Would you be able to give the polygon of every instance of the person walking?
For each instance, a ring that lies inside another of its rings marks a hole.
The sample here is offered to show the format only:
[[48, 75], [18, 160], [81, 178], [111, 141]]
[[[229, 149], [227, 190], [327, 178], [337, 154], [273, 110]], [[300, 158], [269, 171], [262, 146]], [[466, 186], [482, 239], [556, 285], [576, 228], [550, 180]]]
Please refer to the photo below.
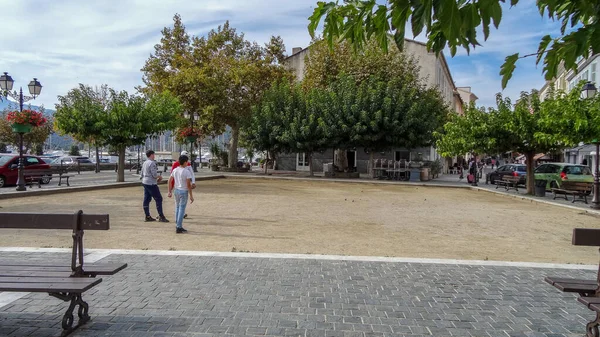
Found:
[[183, 155], [178, 159], [179, 166], [174, 170], [172, 172], [168, 182], [169, 189], [168, 196], [170, 199], [175, 193], [175, 207], [176, 229], [177, 234], [188, 232], [183, 227], [183, 221], [187, 204], [188, 194], [190, 200], [190, 204], [194, 202], [192, 183], [192, 178], [193, 174], [186, 168], [189, 164], [189, 160], [187, 156]]
[[145, 221], [147, 222], [156, 221], [156, 219], [150, 215], [150, 211], [149, 206], [152, 199], [154, 199], [156, 204], [156, 208], [159, 216], [158, 219], [159, 222], [169, 222], [164, 215], [162, 205], [163, 199], [158, 186], [158, 182], [162, 181], [162, 177], [158, 172], [158, 167], [155, 161], [155, 152], [149, 149], [146, 153], [147, 159], [143, 164], [141, 172], [142, 178], [142, 182], [144, 189], [143, 209], [145, 214]]
[[[193, 169], [191, 165], [189, 165], [185, 168], [188, 169], [190, 171], [192, 178], [192, 189], [194, 189], [196, 188], [195, 177], [195, 173], [194, 175]], [[175, 161], [172, 166], [171, 171], [171, 173], [178, 167], [180, 166], [179, 161]], [[184, 150], [185, 151], [182, 151], [180, 155], [182, 156], [186, 156], [189, 158], [191, 158], [189, 154], [189, 152]], [[187, 212], [185, 215], [184, 213], [184, 218], [187, 218], [188, 216]], [[171, 188], [173, 188], [172, 185], [173, 184], [170, 184]]]

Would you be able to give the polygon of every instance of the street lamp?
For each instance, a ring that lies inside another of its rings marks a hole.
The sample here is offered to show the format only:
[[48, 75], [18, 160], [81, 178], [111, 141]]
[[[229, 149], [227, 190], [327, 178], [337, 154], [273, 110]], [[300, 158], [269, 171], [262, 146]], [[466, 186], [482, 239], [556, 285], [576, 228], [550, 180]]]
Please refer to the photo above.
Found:
[[[600, 159], [599, 155], [600, 149], [600, 139], [595, 139], [591, 142], [596, 145], [595, 164], [594, 174], [593, 193], [593, 199], [590, 207], [594, 209], [600, 209], [600, 176], [599, 167]], [[596, 94], [597, 90], [592, 82], [587, 82], [582, 89], [581, 95], [582, 99], [592, 99]]]
[[[193, 131], [194, 125], [194, 121], [198, 121], [200, 116], [197, 112], [190, 113], [186, 111], [184, 113], [184, 118], [188, 119], [189, 117], [190, 121], [190, 125]], [[197, 172], [197, 169], [195, 161], [193, 158], [194, 148], [194, 141], [191, 141], [191, 152], [190, 150], [191, 155], [189, 156], [191, 156], [190, 160], [192, 163], [193, 172]]]
[[[29, 92], [32, 96], [24, 96], [23, 91], [21, 87], [18, 94], [16, 92], [12, 92], [14, 81], [10, 75], [5, 71], [1, 77], [0, 75], [0, 90], [12, 98], [19, 102], [19, 111], [22, 112], [24, 103], [34, 99], [41, 94], [42, 85], [34, 78], [28, 85]], [[23, 140], [24, 132], [18, 132], [19, 136], [19, 155], [18, 172], [17, 191], [25, 191], [26, 189], [23, 171], [24, 167], [23, 148]]]

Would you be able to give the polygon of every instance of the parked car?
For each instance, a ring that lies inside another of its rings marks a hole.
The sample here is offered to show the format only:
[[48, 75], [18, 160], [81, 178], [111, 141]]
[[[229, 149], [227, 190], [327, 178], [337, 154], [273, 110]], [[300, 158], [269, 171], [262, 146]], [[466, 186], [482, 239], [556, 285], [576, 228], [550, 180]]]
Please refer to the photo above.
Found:
[[76, 165], [78, 162], [82, 164], [92, 164], [92, 162], [88, 157], [76, 156], [63, 156], [65, 157], [60, 157], [55, 159], [50, 163], [53, 165], [65, 165]]
[[496, 181], [503, 179], [501, 178], [506, 175], [520, 177], [518, 184], [524, 185], [526, 182], [526, 165], [520, 164], [507, 164], [499, 167], [495, 170], [487, 174], [490, 183], [494, 185]]
[[586, 182], [593, 183], [593, 176], [591, 171], [588, 166], [566, 163], [546, 163], [539, 166], [535, 169], [535, 180], [547, 180], [547, 184], [546, 187], [548, 190], [552, 188], [560, 188], [561, 183], [566, 180], [576, 182]]
[[[19, 156], [16, 154], [0, 154], [0, 188], [9, 185], [16, 185], [18, 178], [18, 162]], [[28, 155], [24, 155], [24, 170], [29, 171], [29, 170], [50, 169], [50, 165], [44, 162], [40, 157]], [[41, 180], [41, 184], [48, 184], [53, 176], [49, 175]]]

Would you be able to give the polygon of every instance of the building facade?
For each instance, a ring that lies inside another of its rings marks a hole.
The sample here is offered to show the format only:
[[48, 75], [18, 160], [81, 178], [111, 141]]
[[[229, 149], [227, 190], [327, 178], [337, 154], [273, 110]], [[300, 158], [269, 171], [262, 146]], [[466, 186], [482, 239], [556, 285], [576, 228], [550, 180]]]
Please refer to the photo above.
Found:
[[[405, 39], [404, 52], [415, 60], [419, 68], [419, 76], [424, 82], [428, 88], [437, 88], [448, 106], [457, 113], [462, 114], [465, 102], [473, 102], [478, 98], [471, 92], [470, 87], [463, 87], [464, 95], [469, 101], [464, 101], [462, 94], [454, 84], [449, 67], [442, 52], [439, 57], [435, 54], [427, 51], [426, 44], [408, 39]], [[374, 159], [386, 159], [414, 161], [432, 161], [442, 159], [433, 146], [413, 149], [398, 148], [391, 151], [373, 154]], [[308, 155], [301, 153], [295, 154], [280, 154], [277, 159], [277, 169], [291, 171], [309, 171]], [[298, 81], [304, 80], [305, 60], [310, 52], [310, 48], [293, 48], [292, 55], [286, 59], [285, 64], [288, 69], [292, 70]], [[347, 150], [348, 165], [351, 170], [362, 173], [367, 173], [370, 158], [370, 154], [362, 148]], [[323, 171], [323, 164], [335, 162], [334, 150], [330, 149], [322, 153], [313, 153], [313, 168], [315, 172]], [[451, 161], [444, 161], [445, 166], [453, 165]]]

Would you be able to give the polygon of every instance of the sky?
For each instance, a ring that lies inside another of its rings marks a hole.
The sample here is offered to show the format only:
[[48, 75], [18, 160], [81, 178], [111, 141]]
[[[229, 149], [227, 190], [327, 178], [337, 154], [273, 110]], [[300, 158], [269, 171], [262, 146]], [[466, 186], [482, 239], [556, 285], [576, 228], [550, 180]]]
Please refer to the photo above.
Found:
[[[31, 103], [53, 109], [59, 95], [63, 95], [80, 83], [95, 85], [107, 84], [115, 89], [135, 92], [134, 88], [142, 83], [140, 70], [160, 39], [163, 27], [172, 25], [173, 15], [179, 12], [190, 35], [202, 35], [228, 20], [233, 28], [246, 34], [247, 39], [264, 43], [273, 35], [282, 36], [289, 55], [293, 47], [307, 47], [310, 41], [306, 25], [317, 0], [204, 0], [200, 1], [180, 0], [125, 0], [113, 1], [47, 0], [0, 0], [3, 30], [0, 36], [0, 72], [8, 72], [15, 81], [15, 90], [22, 86], [27, 92], [27, 84], [36, 76], [43, 86], [42, 94]], [[558, 25], [540, 16], [533, 0], [523, 0], [511, 10], [506, 5], [500, 30], [493, 29], [490, 38], [479, 47], [468, 55], [462, 50], [453, 58], [445, 52], [456, 86], [470, 86], [479, 99], [478, 105], [495, 106], [495, 94], [501, 91], [499, 71], [505, 57], [516, 52], [526, 54], [535, 52], [542, 35], [558, 33]], [[503, 94], [515, 100], [523, 90], [540, 89], [544, 83], [541, 64], [536, 67], [534, 58], [519, 61], [516, 72]], [[425, 41], [426, 36], [417, 36], [416, 40]]]

